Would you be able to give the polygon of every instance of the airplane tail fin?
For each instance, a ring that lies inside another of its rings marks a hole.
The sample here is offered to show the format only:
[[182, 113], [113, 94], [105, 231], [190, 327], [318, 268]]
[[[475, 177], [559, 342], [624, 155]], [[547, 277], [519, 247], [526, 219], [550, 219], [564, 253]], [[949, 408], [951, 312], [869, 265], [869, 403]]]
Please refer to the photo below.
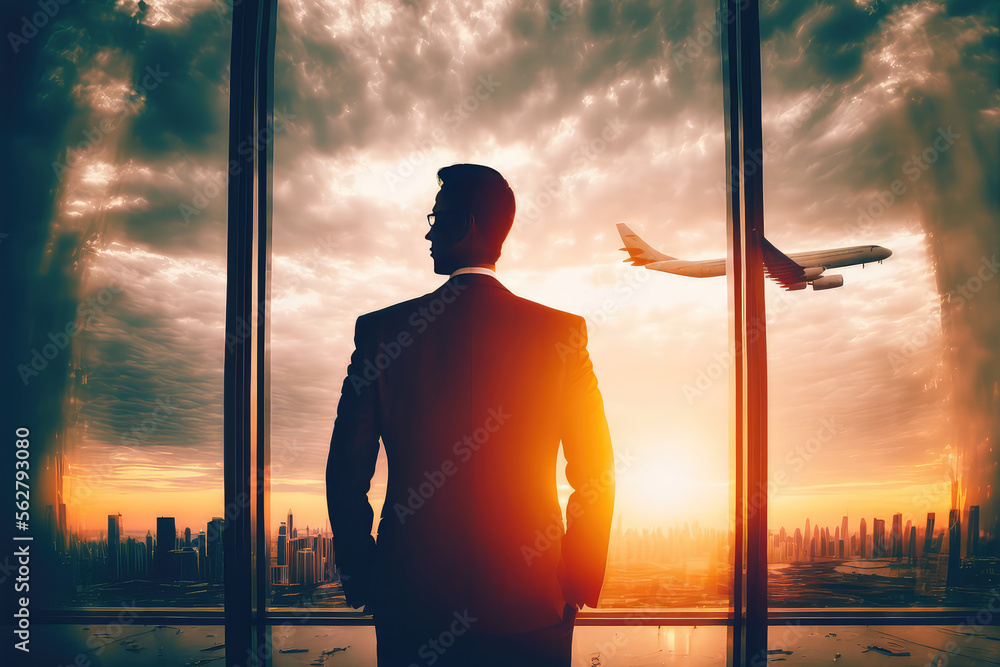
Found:
[[630, 229], [625, 223], [618, 223], [617, 227], [625, 247], [620, 249], [629, 253], [629, 258], [622, 261], [631, 262], [633, 266], [643, 266], [652, 262], [672, 260], [676, 258], [661, 253], [650, 246]]

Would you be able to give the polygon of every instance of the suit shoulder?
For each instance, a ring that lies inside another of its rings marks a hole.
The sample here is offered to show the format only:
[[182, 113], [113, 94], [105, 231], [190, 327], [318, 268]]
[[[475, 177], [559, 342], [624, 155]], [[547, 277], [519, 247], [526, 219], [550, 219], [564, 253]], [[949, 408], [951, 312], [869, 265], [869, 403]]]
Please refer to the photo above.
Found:
[[380, 322], [388, 320], [393, 320], [401, 316], [405, 318], [410, 314], [418, 311], [419, 307], [433, 294], [429, 293], [390, 305], [380, 309], [360, 315], [357, 319], [359, 326], [374, 326], [376, 322]]
[[579, 315], [558, 309], [514, 295], [512, 295], [519, 307], [524, 309], [526, 313], [528, 313], [538, 319], [543, 319], [562, 326], [572, 326], [576, 327], [581, 326], [585, 323], [585, 319]]

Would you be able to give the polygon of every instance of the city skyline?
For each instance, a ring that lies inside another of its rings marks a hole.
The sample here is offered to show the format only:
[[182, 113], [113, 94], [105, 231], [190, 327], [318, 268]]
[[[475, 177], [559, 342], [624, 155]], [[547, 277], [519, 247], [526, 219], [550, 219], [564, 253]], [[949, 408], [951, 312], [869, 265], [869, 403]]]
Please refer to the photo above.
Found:
[[[614, 223], [626, 222], [652, 244], [693, 259], [725, 254], [725, 155], [721, 70], [715, 44], [693, 59], [686, 50], [712, 34], [713, 7], [685, 2], [651, 8], [647, 17], [575, 15], [551, 30], [542, 14], [509, 4], [467, 26], [464, 8], [438, 6], [425, 12], [355, 11], [334, 3], [282, 4], [276, 48], [270, 356], [271, 498], [276, 507], [295, 505], [311, 525], [326, 521], [322, 471], [356, 316], [437, 287], [422, 237], [440, 166], [465, 160], [492, 164], [509, 179], [519, 203], [515, 225], [498, 266], [500, 281], [518, 295], [584, 316], [615, 449], [632, 462], [621, 472], [617, 510], [638, 526], [685, 520], [727, 526], [729, 462], [728, 317], [725, 281], [708, 284], [622, 265]], [[906, 518], [979, 504], [984, 528], [996, 539], [997, 417], [992, 397], [997, 376], [995, 203], [979, 186], [994, 166], [976, 147], [991, 144], [989, 65], [974, 55], [995, 30], [982, 13], [952, 15], [946, 5], [812, 7], [807, 3], [784, 12], [763, 10], [763, 117], [767, 237], [786, 251], [873, 242], [895, 250], [879, 272], [850, 269], [847, 287], [806, 298], [765, 287], [769, 359], [769, 524], [789, 525], [802, 513], [826, 524], [893, 506]], [[39, 55], [39, 67], [56, 87], [46, 98], [61, 120], [36, 127], [42, 170], [33, 176], [50, 225], [11, 259], [32, 323], [14, 350], [37, 448], [66, 466], [43, 495], [68, 526], [91, 535], [107, 526], [107, 514], [121, 512], [125, 535], [169, 509], [179, 524], [197, 525], [206, 507], [221, 515], [226, 263], [227, 94], [229, 27], [207, 0], [135, 17], [123, 5], [67, 7], [61, 16], [94, 40], [75, 41], [77, 64], [67, 69], [61, 49]], [[122, 121], [83, 150], [74, 149], [112, 115]], [[55, 358], [41, 356], [75, 324], [82, 325]], [[383, 458], [371, 492], [377, 513], [386, 478]], [[153, 65], [171, 73], [153, 86], [139, 84]], [[182, 40], [183, 48], [147, 49], [147, 40]], [[190, 117], [173, 113], [180, 97], [190, 104]], [[860, 26], [845, 43], [836, 26]], [[616, 22], [633, 22], [635, 31], [607, 31]], [[474, 33], [503, 48], [482, 49]], [[315, 73], [294, 63], [317, 62]]]
[[[716, 529], [724, 528], [727, 523], [707, 521], [694, 515], [688, 518], [680, 517], [662, 521], [638, 521], [631, 517], [627, 523], [632, 527], [640, 530], [644, 528], [651, 529], [673, 527], [684, 524], [697, 524]], [[302, 513], [300, 509], [297, 513], [300, 517], [304, 514], [309, 518], [298, 522], [304, 528], [308, 528], [311, 533], [329, 533], [329, 522], [326, 513], [325, 496], [322, 496], [322, 508], [317, 512]], [[81, 528], [78, 522], [74, 520], [73, 511], [67, 511], [66, 526], [79, 534], [90, 536], [105, 532], [106, 525], [101, 525], [91, 528]], [[846, 514], [837, 519], [837, 509], [830, 509], [821, 516], [830, 517], [822, 522], [831, 526], [841, 522], [843, 517], [858, 517], [864, 519], [875, 519], [879, 511]], [[947, 516], [950, 509], [945, 505], [934, 510], [929, 510], [930, 505], [925, 504], [920, 508], [911, 513], [899, 512], [903, 520], [911, 521], [928, 512], [941, 516]], [[122, 535], [129, 536], [144, 535], [147, 528], [142, 527], [136, 528], [129, 527], [129, 521], [122, 515]], [[561, 484], [559, 488], [560, 503], [564, 516], [567, 498], [572, 489], [568, 484]], [[795, 521], [772, 519], [768, 523], [769, 532], [779, 530], [787, 525], [796, 525]], [[380, 510], [384, 502], [376, 502], [372, 505], [376, 513], [371, 534], [375, 535], [378, 528]], [[187, 528], [200, 522], [177, 518], [177, 525]], [[147, 525], [155, 525], [155, 516], [160, 516], [155, 511], [150, 515], [154, 521], [143, 523], [144, 519], [136, 519], [136, 524]], [[273, 521], [275, 514], [272, 510], [272, 535], [277, 538], [277, 530], [281, 523]], [[620, 518], [623, 514], [616, 506], [615, 516]], [[323, 518], [322, 522], [316, 520], [318, 516]]]
[[[807, 517], [793, 529], [769, 530], [768, 557], [771, 605], [780, 606], [822, 605], [824, 600], [883, 605], [899, 599], [922, 605], [955, 602], [957, 595], [972, 603], [991, 586], [1000, 557], [986, 555], [980, 542], [979, 507], [973, 506], [965, 516], [955, 510], [942, 522], [931, 512], [919, 523], [904, 521], [901, 513], [888, 511], [881, 514], [892, 519], [843, 517], [837, 525], [824, 525]], [[64, 564], [76, 573], [77, 594], [90, 604], [112, 603], [119, 586], [123, 594], [141, 596], [150, 603], [175, 603], [196, 592], [202, 604], [221, 603], [222, 562], [220, 517], [181, 532], [174, 517], [160, 516], [142, 540], [121, 535], [121, 514], [108, 514], [108, 534], [83, 542], [71, 533], [63, 539], [51, 533]], [[658, 607], [726, 607], [730, 595], [728, 579], [731, 534], [694, 523], [654, 529], [630, 527], [617, 515], [611, 532], [601, 608]], [[280, 516], [270, 544], [269, 575], [276, 606], [294, 606], [306, 599], [321, 606], [345, 607], [335, 560], [332, 535], [322, 529], [302, 526], [291, 508]], [[807, 580], [809, 588], [803, 598], [800, 588]]]
[[[891, 514], [890, 533], [885, 532], [885, 519], [880, 519], [877, 514], [858, 517], [855, 523], [857, 530], [850, 531], [851, 517], [844, 515], [839, 524], [831, 523], [824, 525], [808, 516], [797, 525], [790, 526], [768, 527], [768, 536], [786, 536], [793, 527], [797, 533], [804, 522], [806, 529], [803, 533], [804, 540], [811, 525], [814, 534], [818, 531], [825, 531], [828, 535], [832, 525], [838, 536], [846, 534], [852, 538], [860, 536], [870, 538], [867, 543], [869, 555], [873, 557], [871, 548], [875, 539], [876, 525], [880, 522], [882, 533], [897, 541], [908, 534], [911, 528], [917, 530], [922, 539], [929, 531], [932, 535], [946, 534], [954, 512], [959, 512], [960, 520], [963, 515], [959, 510], [948, 510], [946, 523], [938, 522], [938, 512], [926, 512], [927, 523], [921, 526], [898, 512]], [[276, 525], [272, 525], [272, 544], [282, 538], [295, 539], [301, 527], [305, 535], [332, 535], [327, 521], [320, 527], [308, 524], [293, 524], [287, 532], [294, 514], [290, 509], [287, 515], [282, 516]], [[719, 530], [714, 526], [707, 526], [696, 520], [654, 525], [628, 525], [619, 512], [614, 519], [614, 531], [672, 529], [690, 526], [698, 526], [712, 530]], [[148, 534], [152, 528], [125, 530], [122, 513], [108, 514], [108, 531], [98, 530], [98, 535], [103, 539], [107, 534], [109, 542], [114, 530], [121, 539]], [[981, 531], [979, 527], [979, 505], [974, 505], [964, 514], [965, 520], [961, 523], [968, 528], [963, 532], [964, 540], [978, 548], [981, 541]], [[179, 540], [177, 528], [179, 524], [174, 517], [158, 516], [157, 521], [157, 535], [160, 531], [160, 520], [170, 520], [164, 523], [165, 533], [172, 533], [174, 540]], [[183, 533], [187, 542], [191, 541], [191, 536], [204, 535], [204, 528], [197, 533], [192, 532], [190, 525], [185, 525]], [[93, 537], [93, 533], [81, 533], [72, 529], [72, 524], [68, 524], [69, 531], [85, 537]], [[888, 547], [881, 557], [897, 555]], [[223, 520], [219, 517], [213, 517], [208, 524]], [[378, 528], [376, 519], [373, 536]], [[871, 532], [868, 532], [871, 517]], [[907, 521], [904, 527], [903, 518]], [[847, 554], [857, 552], [853, 550]]]

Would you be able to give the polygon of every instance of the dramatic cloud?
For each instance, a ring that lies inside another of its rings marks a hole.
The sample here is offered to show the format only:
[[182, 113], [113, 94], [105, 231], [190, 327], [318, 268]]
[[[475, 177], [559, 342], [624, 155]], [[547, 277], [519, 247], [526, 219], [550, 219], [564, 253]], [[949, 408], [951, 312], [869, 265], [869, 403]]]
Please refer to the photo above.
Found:
[[[275, 63], [274, 225], [272, 290], [273, 502], [316, 526], [325, 522], [322, 472], [357, 315], [436, 288], [424, 236], [439, 167], [456, 162], [489, 163], [508, 177], [518, 201], [517, 219], [499, 266], [500, 280], [516, 294], [587, 316], [594, 359], [616, 447], [636, 457], [619, 484], [619, 507], [627, 526], [693, 520], [724, 526], [728, 489], [726, 280], [685, 278], [624, 266], [614, 223], [626, 222], [662, 252], [694, 259], [724, 257], [726, 212], [721, 71], [715, 5], [690, 1], [665, 3], [384, 3], [280, 2]], [[996, 251], [997, 181], [996, 25], [985, 5], [973, 3], [785, 3], [769, 3], [762, 9], [765, 209], [768, 238], [787, 253], [859, 244], [880, 244], [895, 251], [885, 264], [847, 269], [841, 290], [785, 293], [769, 283], [770, 462], [775, 482], [772, 526], [867, 516], [947, 510], [951, 494], [938, 483], [970, 445], [959, 441], [950, 404], [963, 395], [980, 444], [996, 425], [987, 396], [996, 379], [996, 273], [976, 293], [975, 308], [943, 319], [953, 338], [943, 338], [940, 294], [956, 293]], [[110, 483], [120, 492], [144, 490], [150, 478], [169, 491], [205, 487], [221, 461], [229, 25], [222, 3], [156, 3], [133, 25], [132, 8], [78, 19], [104, 26], [53, 53], [68, 115], [56, 158], [62, 161], [105, 118], [121, 118], [58, 179], [52, 238], [71, 233], [88, 272], [82, 294], [97, 294], [122, 275], [125, 281], [80, 337], [81, 470], [101, 453], [132, 447]], [[683, 485], [685, 501], [663, 494], [650, 508], [650, 469], [661, 471], [661, 487]], [[381, 460], [371, 496], [380, 503], [386, 468]], [[152, 424], [150, 415], [168, 398], [173, 412]], [[193, 525], [222, 510], [218, 508], [178, 519]], [[978, 354], [951, 364], [956, 346]], [[45, 327], [23, 349], [44, 344]], [[115, 509], [92, 506], [92, 521]]]

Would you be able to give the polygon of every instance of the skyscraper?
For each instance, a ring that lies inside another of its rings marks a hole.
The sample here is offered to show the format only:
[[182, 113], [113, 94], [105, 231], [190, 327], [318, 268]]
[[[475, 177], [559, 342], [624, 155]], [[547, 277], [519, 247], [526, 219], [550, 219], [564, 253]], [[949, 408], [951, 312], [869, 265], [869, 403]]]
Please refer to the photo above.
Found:
[[197, 550], [199, 554], [199, 574], [201, 581], [208, 581], [207, 547], [206, 532], [205, 530], [200, 530], [194, 541]]
[[122, 517], [119, 513], [114, 515], [108, 515], [108, 532], [107, 536], [108, 542], [107, 558], [108, 576], [109, 581], [115, 582], [120, 580], [122, 575], [121, 547], [122, 527]]
[[902, 531], [902, 513], [897, 513], [893, 515], [892, 523], [891, 546], [891, 557], [898, 560], [902, 558], [902, 542], [903, 538]]
[[67, 517], [67, 507], [65, 503], [61, 502], [57, 504], [58, 518], [58, 526], [56, 539], [57, 549], [58, 552], [64, 552], [68, 543], [67, 534], [68, 530]]
[[176, 526], [174, 517], [157, 517], [156, 524], [157, 529], [154, 559], [154, 574], [156, 578], [165, 580], [170, 578], [171, 552], [176, 548]]
[[844, 547], [839, 554], [839, 558], [844, 558], [850, 555], [848, 552], [849, 546], [849, 537], [848, 516], [844, 515], [842, 519], [842, 523], [840, 533], [840, 538], [844, 543]]
[[876, 518], [873, 521], [873, 539], [872, 558], [881, 558], [886, 556], [885, 529], [884, 520]]
[[296, 551], [296, 583], [310, 585], [316, 583], [315, 578], [315, 554], [311, 548], [306, 547]]
[[207, 525], [206, 534], [206, 570], [208, 574], [207, 580], [211, 583], [222, 583], [224, 575], [222, 545], [222, 532], [224, 529], [224, 519], [219, 517], [213, 517]]
[[860, 558], [864, 559], [868, 558], [867, 547], [867, 527], [865, 519], [861, 517], [860, 521], [859, 532], [859, 539], [858, 550]]
[[969, 507], [968, 524], [967, 557], [977, 557], [979, 550], [979, 530], [980, 508], [977, 504]]
[[191, 540], [191, 531], [190, 527], [186, 527], [184, 531], [184, 547], [192, 547]]
[[961, 531], [960, 510], [956, 509], [952, 509], [949, 513], [949, 546], [947, 576], [947, 586], [953, 586], [957, 584], [961, 560]]
[[923, 550], [924, 553], [929, 553], [932, 551], [934, 527], [935, 523], [935, 513], [929, 512], [927, 516], [924, 545]]
[[281, 522], [278, 532], [277, 545], [277, 566], [283, 566], [287, 565], [287, 530], [285, 522]]

